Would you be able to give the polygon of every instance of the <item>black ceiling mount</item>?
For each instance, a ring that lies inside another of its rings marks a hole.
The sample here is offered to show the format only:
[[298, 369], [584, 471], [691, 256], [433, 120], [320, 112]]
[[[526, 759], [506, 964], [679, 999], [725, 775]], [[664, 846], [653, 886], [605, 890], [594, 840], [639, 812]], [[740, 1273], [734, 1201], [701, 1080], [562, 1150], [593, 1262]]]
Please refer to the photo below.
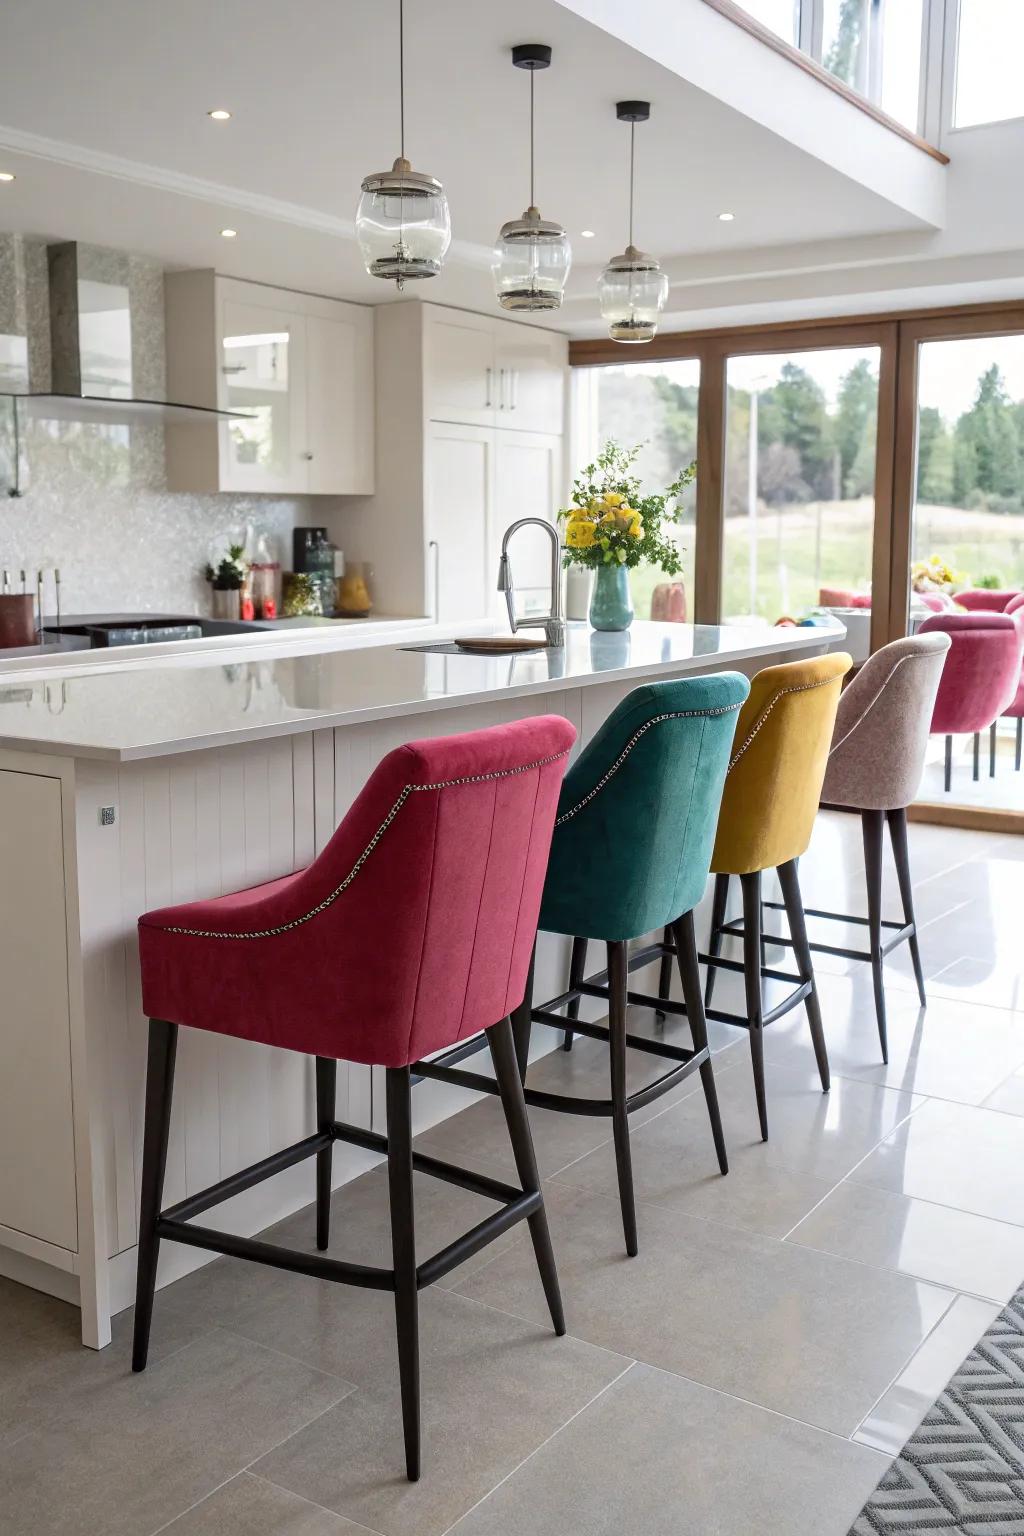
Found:
[[647, 121], [650, 116], [650, 103], [642, 100], [629, 100], [616, 103], [616, 113], [618, 120], [632, 123]]
[[512, 61], [515, 67], [532, 71], [549, 67], [551, 63], [552, 50], [550, 46], [537, 43], [517, 45], [512, 48]]

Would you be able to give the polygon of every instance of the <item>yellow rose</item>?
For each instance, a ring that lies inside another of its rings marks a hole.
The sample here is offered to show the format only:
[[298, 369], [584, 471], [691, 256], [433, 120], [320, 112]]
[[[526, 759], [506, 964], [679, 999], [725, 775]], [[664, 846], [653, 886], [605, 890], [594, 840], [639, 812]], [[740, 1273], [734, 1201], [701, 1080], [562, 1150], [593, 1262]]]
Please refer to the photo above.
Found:
[[604, 495], [604, 504], [610, 507], [619, 507], [623, 504], [625, 499], [620, 493], [613, 492], [609, 492]]
[[618, 508], [620, 515], [628, 518], [637, 515], [632, 507], [626, 502], [622, 501]]
[[600, 519], [601, 525], [613, 525], [618, 521], [617, 514], [614, 510], [607, 510]]
[[587, 510], [590, 514], [596, 517], [600, 515], [604, 511], [604, 507], [601, 501], [597, 500], [592, 500], [589, 504]]
[[591, 546], [595, 541], [594, 525], [588, 518], [574, 518], [568, 524], [566, 532], [566, 543], [568, 547], [583, 549]]
[[628, 531], [631, 536], [636, 539], [642, 538], [643, 534], [643, 521], [639, 514], [634, 514], [630, 522]]

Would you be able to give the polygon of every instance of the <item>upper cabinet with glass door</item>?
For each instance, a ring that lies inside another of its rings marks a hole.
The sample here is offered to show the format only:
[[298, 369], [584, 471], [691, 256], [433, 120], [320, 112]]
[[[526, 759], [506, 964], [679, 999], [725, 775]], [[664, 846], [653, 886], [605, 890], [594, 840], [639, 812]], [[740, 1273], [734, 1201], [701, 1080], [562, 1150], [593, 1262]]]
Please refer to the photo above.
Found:
[[166, 431], [167, 486], [172, 490], [260, 492], [278, 494], [370, 494], [373, 489], [373, 316], [370, 308], [271, 289], [198, 271], [168, 274], [166, 284], [168, 390], [174, 399], [244, 413], [245, 419], [169, 426]]

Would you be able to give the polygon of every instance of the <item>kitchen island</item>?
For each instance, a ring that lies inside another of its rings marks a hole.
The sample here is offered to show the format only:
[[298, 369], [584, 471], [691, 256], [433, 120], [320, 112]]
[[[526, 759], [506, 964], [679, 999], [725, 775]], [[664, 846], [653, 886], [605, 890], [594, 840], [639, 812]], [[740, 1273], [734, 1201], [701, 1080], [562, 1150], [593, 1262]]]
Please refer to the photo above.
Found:
[[[292, 872], [319, 854], [375, 765], [392, 748], [418, 737], [468, 730], [540, 713], [563, 713], [586, 742], [625, 693], [642, 680], [733, 668], [751, 675], [767, 664], [821, 653], [844, 639], [842, 626], [782, 630], [638, 623], [627, 634], [600, 634], [571, 623], [564, 647], [500, 656], [465, 655], [428, 629], [391, 644], [354, 650], [311, 644], [306, 653], [270, 657], [240, 648], [219, 655], [119, 659], [70, 674], [0, 678], [0, 958], [5, 979], [0, 1030], [0, 1271], [81, 1305], [83, 1341], [98, 1348], [110, 1340], [110, 1317], [133, 1300], [146, 1043], [135, 922], [147, 909], [221, 894]], [[247, 1042], [185, 1030], [181, 1046], [165, 1198], [171, 1204], [310, 1132], [314, 1124], [312, 1061]], [[311, 1174], [302, 1164], [226, 1203], [219, 1212], [229, 1230], [251, 1234], [312, 1199]], [[341, 1066], [338, 1081], [338, 1117], [371, 1128], [381, 1119], [372, 1069]], [[417, 1087], [417, 1128], [464, 1107], [468, 1095], [430, 1082]], [[551, 936], [538, 949], [538, 990], [550, 996], [564, 985], [565, 942]], [[161, 1261], [162, 1282], [204, 1261], [204, 1256], [168, 1243]], [[335, 1181], [352, 1178], [377, 1157], [338, 1143]], [[537, 1030], [535, 1051], [551, 1049], [553, 1033]]]

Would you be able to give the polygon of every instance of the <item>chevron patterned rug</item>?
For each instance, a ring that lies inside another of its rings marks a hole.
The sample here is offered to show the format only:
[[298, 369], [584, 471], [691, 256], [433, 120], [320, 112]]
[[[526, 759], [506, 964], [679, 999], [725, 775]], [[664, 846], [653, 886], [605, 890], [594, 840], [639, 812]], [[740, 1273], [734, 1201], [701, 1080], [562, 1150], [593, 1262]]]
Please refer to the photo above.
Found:
[[880, 1483], [852, 1528], [849, 1536], [930, 1536], [934, 1533], [963, 1533], [967, 1536], [1024, 1536], [1024, 1285], [960, 1367]]

